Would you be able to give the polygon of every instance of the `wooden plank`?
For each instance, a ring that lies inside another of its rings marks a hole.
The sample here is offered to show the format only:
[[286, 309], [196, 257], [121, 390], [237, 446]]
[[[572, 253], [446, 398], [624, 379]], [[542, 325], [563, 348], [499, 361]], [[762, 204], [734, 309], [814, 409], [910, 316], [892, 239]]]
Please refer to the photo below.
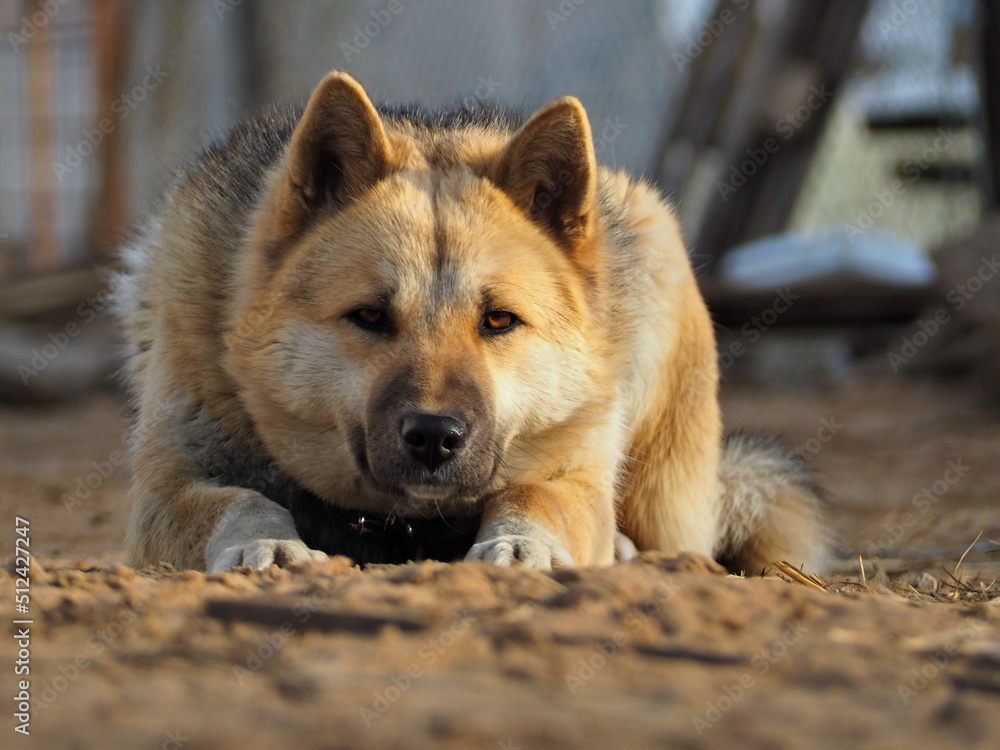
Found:
[[[52, 165], [54, 155], [53, 126], [53, 51], [51, 23], [38, 27], [35, 37], [26, 46], [28, 75], [26, 108], [29, 146], [28, 179], [30, 212], [31, 212], [27, 271], [42, 271], [56, 269], [60, 263], [54, 177]], [[25, 0], [24, 11], [29, 18], [37, 13], [45, 15], [41, 0]]]
[[[713, 144], [720, 123], [726, 120], [726, 96], [733, 90], [732, 79], [735, 71], [741, 70], [738, 63], [751, 32], [752, 11], [746, 10], [736, 14], [731, 23], [723, 27], [722, 33], [708, 47], [699, 47], [699, 55], [693, 59], [684, 93], [677, 107], [678, 115], [664, 134], [660, 152], [663, 156], [659, 177], [660, 184], [669, 194], [680, 194], [691, 174], [697, 154]], [[733, 13], [730, 0], [717, 0], [710, 19], [719, 19], [723, 11], [728, 9]]]
[[88, 300], [94, 300], [106, 292], [106, 281], [100, 272], [92, 269], [85, 269], [49, 275], [37, 276], [14, 283], [0, 286], [0, 320], [9, 319], [24, 319], [63, 309], [72, 308]]
[[[783, 230], [797, 199], [830, 110], [830, 94], [791, 135], [778, 132], [781, 114], [802, 104], [814, 86], [825, 92], [834, 91], [847, 72], [852, 50], [868, 6], [867, 0], [816, 0], [810, 3], [787, 3], [772, 13], [746, 13], [744, 24], [733, 23], [697, 61], [681, 109], [689, 122], [678, 124], [670, 135], [660, 176], [662, 187], [684, 201], [705, 201], [705, 207], [694, 211], [696, 224], [691, 225], [691, 211], [682, 211], [687, 237], [703, 266], [710, 269], [727, 249], [743, 241]], [[733, 169], [749, 159], [748, 151], [767, 154], [735, 191], [718, 189], [730, 181]], [[701, 196], [687, 195], [685, 182], [701, 169], [694, 182]], [[775, 153], [765, 149], [768, 138], [781, 145]], [[716, 14], [728, 3], [717, 4]]]
[[[888, 324], [907, 324], [941, 297], [941, 290], [934, 287], [896, 287], [850, 280], [839, 282], [818, 282], [807, 285], [796, 285], [791, 288], [798, 298], [780, 313], [773, 325], [779, 327], [834, 325], [878, 326]], [[702, 278], [699, 283], [716, 325], [738, 329], [774, 306], [776, 296], [774, 291], [750, 292], [736, 289], [710, 278]]]
[[981, 12], [984, 20], [981, 40], [982, 92], [987, 124], [987, 157], [989, 173], [989, 189], [988, 202], [990, 207], [1000, 210], [1000, 0], [982, 0]]
[[[99, 185], [94, 197], [94, 209], [91, 213], [91, 222], [88, 228], [88, 244], [91, 257], [96, 263], [103, 265], [111, 261], [111, 252], [120, 242], [127, 224], [127, 207], [124, 165], [124, 135], [121, 128], [116, 127], [106, 134], [98, 150], [99, 162]], [[95, 5], [94, 32], [94, 44], [98, 63], [94, 126], [98, 126], [103, 118], [110, 118], [114, 101], [121, 93], [126, 84], [125, 77], [130, 31], [125, 8], [120, 0], [99, 0]]]
[[745, 185], [726, 197], [717, 196], [707, 213], [698, 235], [698, 251], [709, 255], [710, 262], [718, 259], [730, 248], [743, 242], [784, 230], [810, 166], [839, 85], [846, 76], [856, 38], [869, 3], [850, 0], [817, 0], [811, 3], [795, 3], [789, 9], [792, 27], [783, 44], [782, 67], [805, 72], [808, 84], [798, 87], [808, 92], [814, 87], [822, 92], [831, 92], [817, 109], [810, 108], [809, 117], [787, 137], [775, 131], [760, 132], [750, 143], [744, 143], [732, 158], [744, 161], [746, 148], [756, 151], [764, 148], [768, 138], [774, 138], [780, 147], [758, 166]]

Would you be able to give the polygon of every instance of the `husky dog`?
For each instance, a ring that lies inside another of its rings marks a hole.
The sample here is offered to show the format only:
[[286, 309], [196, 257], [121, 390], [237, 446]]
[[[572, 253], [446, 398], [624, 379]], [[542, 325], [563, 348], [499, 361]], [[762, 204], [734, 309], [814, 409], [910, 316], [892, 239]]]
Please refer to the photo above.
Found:
[[780, 558], [817, 569], [826, 550], [818, 500], [799, 463], [774, 442], [742, 435], [723, 441], [717, 395], [717, 353], [711, 325], [671, 209], [653, 187], [596, 164], [588, 116], [576, 98], [554, 100], [525, 120], [501, 108], [480, 106], [430, 114], [417, 108], [376, 108], [354, 78], [334, 71], [319, 84], [303, 112], [248, 121], [206, 152], [169, 190], [161, 213], [126, 253], [116, 292], [129, 346], [136, 414], [128, 546], [134, 566], [158, 561], [215, 571], [239, 564], [259, 568], [345, 553], [361, 563], [460, 558], [534, 567], [604, 565], [638, 550], [691, 551], [716, 556], [733, 570], [756, 574]]

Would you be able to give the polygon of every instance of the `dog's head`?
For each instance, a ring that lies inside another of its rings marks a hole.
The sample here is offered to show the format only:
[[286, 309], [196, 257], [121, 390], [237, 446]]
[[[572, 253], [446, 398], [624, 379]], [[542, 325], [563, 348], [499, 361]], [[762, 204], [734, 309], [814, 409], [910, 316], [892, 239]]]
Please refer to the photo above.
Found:
[[573, 422], [598, 395], [600, 332], [594, 330], [603, 264], [595, 194], [596, 166], [587, 117], [579, 101], [567, 97], [545, 106], [515, 132], [487, 124], [445, 129], [380, 115], [352, 77], [334, 72], [315, 90], [257, 209], [227, 342], [227, 364], [260, 435], [293, 475], [320, 494], [363, 504], [373, 489], [397, 506], [417, 510], [430, 501], [453, 509], [530, 474], [558, 471], [559, 455], [546, 455], [546, 433]]

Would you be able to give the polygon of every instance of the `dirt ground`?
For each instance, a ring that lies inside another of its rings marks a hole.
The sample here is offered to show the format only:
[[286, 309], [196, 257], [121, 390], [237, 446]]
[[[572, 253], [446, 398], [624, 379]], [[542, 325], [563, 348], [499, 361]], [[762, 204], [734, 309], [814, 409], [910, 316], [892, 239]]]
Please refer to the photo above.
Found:
[[[14, 636], [0, 641], [0, 685], [8, 706], [0, 746], [51, 748], [425, 748], [831, 748], [996, 748], [1000, 731], [1000, 560], [994, 540], [1000, 540], [1000, 417], [982, 408], [972, 395], [921, 383], [874, 377], [821, 392], [779, 393], [731, 385], [723, 397], [728, 424], [782, 432], [806, 457], [827, 492], [840, 553], [836, 573], [815, 587], [785, 580], [731, 578], [707, 560], [649, 555], [630, 565], [549, 573], [475, 565], [428, 563], [358, 569], [342, 557], [298, 571], [232, 572], [211, 576], [159, 567], [136, 572], [121, 565], [125, 481], [122, 404], [108, 395], [49, 410], [0, 409], [0, 549], [6, 559], [14, 550], [17, 516], [27, 520], [32, 554], [30, 601], [30, 738], [16, 735], [19, 644]], [[11, 636], [17, 631], [12, 567], [0, 575], [0, 614]]]

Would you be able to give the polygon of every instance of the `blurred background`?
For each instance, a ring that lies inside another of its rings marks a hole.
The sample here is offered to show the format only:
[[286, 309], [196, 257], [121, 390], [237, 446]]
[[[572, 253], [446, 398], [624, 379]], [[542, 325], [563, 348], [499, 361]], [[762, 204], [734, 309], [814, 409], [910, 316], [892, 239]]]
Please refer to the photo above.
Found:
[[[495, 2], [184, 0], [0, 0], [0, 404], [0, 499], [8, 513], [26, 504], [40, 514], [51, 510], [50, 553], [71, 555], [115, 548], [124, 517], [120, 354], [101, 269], [115, 267], [115, 250], [153, 210], [175, 172], [232, 124], [267, 107], [300, 105], [326, 71], [352, 72], [376, 100], [444, 105], [478, 98], [504, 100], [528, 111], [559, 95], [576, 94], [588, 107], [599, 160], [655, 182], [676, 202], [695, 266], [717, 324], [728, 424], [781, 430], [823, 477], [836, 504], [843, 559], [856, 567], [858, 552], [880, 559], [937, 559], [971, 543], [984, 562], [1000, 537], [997, 411], [1000, 296], [996, 259], [1000, 236], [1000, 2], [991, 0], [675, 0]], [[941, 488], [927, 514], [895, 533], [915, 497], [929, 487]], [[956, 459], [974, 467], [951, 483]]]

